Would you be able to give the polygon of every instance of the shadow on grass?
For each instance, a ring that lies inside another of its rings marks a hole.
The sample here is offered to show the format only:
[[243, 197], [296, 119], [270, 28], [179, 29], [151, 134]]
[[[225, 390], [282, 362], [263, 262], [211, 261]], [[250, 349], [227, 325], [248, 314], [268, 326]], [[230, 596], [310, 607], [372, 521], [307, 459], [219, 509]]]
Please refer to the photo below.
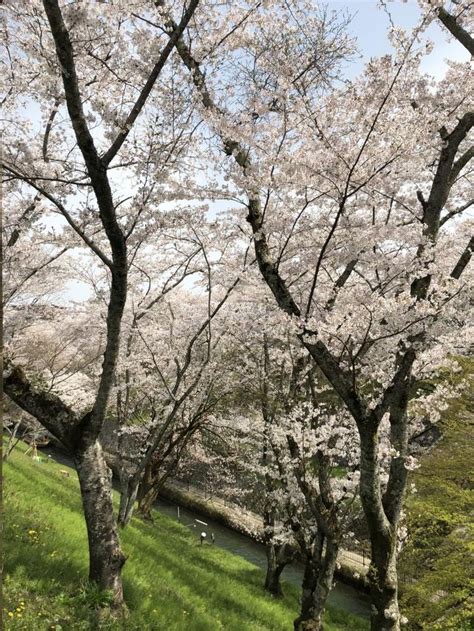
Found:
[[[118, 623], [113, 626], [97, 626], [90, 602], [76, 596], [87, 575], [87, 536], [82, 512], [78, 482], [75, 473], [71, 471], [71, 478], [62, 477], [55, 463], [39, 464], [18, 453], [8, 464], [6, 475], [6, 494], [7, 514], [5, 538], [9, 543], [5, 560], [5, 569], [18, 587], [24, 579], [25, 587], [38, 601], [42, 599], [59, 612], [69, 607], [74, 619], [90, 625], [76, 628], [137, 630], [214, 631], [220, 629], [227, 631], [278, 631], [290, 628], [298, 608], [297, 589], [286, 585], [286, 598], [277, 601], [263, 590], [263, 571], [241, 558], [209, 545], [200, 546], [195, 537], [186, 527], [158, 513], [153, 524], [147, 524], [136, 518], [121, 534], [124, 549], [129, 558], [124, 568], [124, 586], [126, 599], [130, 609], [130, 617], [125, 625]], [[34, 542], [27, 532], [32, 528], [38, 531], [38, 542]], [[356, 629], [361, 627], [342, 624], [339, 628]]]
[[[4, 478], [4, 495], [5, 507], [4, 540], [10, 544], [5, 546], [4, 567], [6, 575], [22, 574], [48, 591], [60, 582], [61, 586], [71, 590], [77, 587], [78, 578], [86, 580], [87, 574], [87, 541], [85, 525], [79, 519], [80, 502], [77, 498], [77, 489], [73, 483], [67, 488], [64, 484], [64, 480], [55, 480], [50, 469], [46, 472], [38, 469], [28, 475], [24, 470], [29, 461], [19, 462], [9, 459]], [[29, 507], [28, 513], [24, 511], [25, 499]]]
[[[64, 478], [57, 468], [49, 464], [43, 466], [33, 462], [35, 467], [34, 474], [34, 485], [39, 497], [41, 489], [47, 493], [48, 499], [57, 501], [62, 508], [66, 507], [75, 512], [81, 509], [81, 501], [79, 491], [79, 485], [75, 471], [71, 473], [71, 478]], [[7, 465], [15, 471], [16, 483], [20, 479], [24, 482], [25, 489], [29, 489], [32, 483], [31, 471], [27, 473], [24, 470], [24, 465], [11, 460]], [[9, 488], [8, 474], [5, 476], [4, 487], [6, 494], [11, 491], [15, 492], [16, 488]]]
[[195, 545], [191, 535], [184, 533], [178, 546], [171, 545], [168, 540], [166, 546], [157, 546], [160, 530], [159, 525], [161, 520], [157, 520], [153, 533], [150, 526], [133, 524], [141, 534], [140, 538], [135, 537], [132, 545], [125, 540], [126, 550], [135, 551], [151, 565], [159, 564], [161, 579], [166, 587], [167, 574], [173, 585], [178, 585], [181, 592], [187, 592], [194, 605], [204, 605], [212, 610], [224, 612], [229, 619], [236, 618], [251, 625], [257, 621], [269, 628], [282, 628], [282, 618], [286, 619], [289, 613], [288, 608], [296, 607], [296, 598], [287, 599], [278, 602], [265, 593], [262, 587], [263, 576], [260, 570], [240, 559], [232, 559], [232, 564], [238, 563], [239, 568], [233, 568], [223, 556], [221, 551], [211, 547]]

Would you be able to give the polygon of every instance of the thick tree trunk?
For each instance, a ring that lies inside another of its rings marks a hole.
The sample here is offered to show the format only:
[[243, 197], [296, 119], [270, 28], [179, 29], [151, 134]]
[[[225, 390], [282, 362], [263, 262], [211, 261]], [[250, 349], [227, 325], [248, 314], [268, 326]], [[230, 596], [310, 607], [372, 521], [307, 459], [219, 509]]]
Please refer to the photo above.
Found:
[[398, 584], [396, 550], [396, 535], [391, 535], [379, 541], [376, 547], [372, 546], [372, 560], [369, 572], [369, 580], [371, 591], [372, 610], [371, 621], [371, 631], [400, 631], [400, 614], [398, 604]]
[[313, 610], [315, 619], [320, 623], [320, 627], [322, 630], [322, 617], [326, 607], [327, 599], [332, 588], [338, 553], [338, 544], [327, 539], [326, 544], [326, 549], [323, 557], [315, 591], [313, 597]]
[[283, 591], [281, 585], [281, 574], [286, 564], [279, 564], [268, 561], [267, 565], [267, 569], [264, 586], [265, 590], [277, 598], [281, 598], [283, 595]]
[[302, 585], [301, 605], [300, 614], [294, 622], [294, 627], [295, 631], [300, 631], [304, 629], [318, 629], [318, 627], [305, 626], [311, 621], [312, 617], [311, 606], [312, 608], [312, 596], [316, 588], [319, 568], [313, 555], [309, 554], [306, 559], [305, 564]]
[[151, 515], [151, 511], [158, 497], [160, 487], [158, 486], [151, 476], [145, 476], [140, 483], [138, 491], [138, 511], [143, 518], [150, 520], [152, 519]]
[[294, 627], [295, 631], [319, 631], [323, 629], [323, 618], [328, 596], [331, 590], [336, 566], [338, 550], [338, 543], [328, 540], [326, 543], [326, 549], [320, 557], [318, 551], [314, 554], [308, 554], [306, 561], [302, 587], [302, 592], [301, 609], [299, 617], [294, 622]]
[[399, 512], [393, 513], [393, 519], [389, 521], [384, 509], [380, 486], [380, 476], [378, 456], [378, 440], [377, 431], [366, 428], [360, 432], [361, 442], [361, 460], [360, 497], [366, 518], [371, 542], [371, 565], [368, 576], [370, 585], [372, 605], [371, 626], [372, 631], [395, 631], [400, 629], [400, 616], [398, 604], [397, 547], [397, 529]]
[[121, 575], [121, 570], [126, 558], [122, 552], [120, 546], [116, 521], [114, 515], [112, 501], [111, 472], [107, 465], [99, 442], [96, 439], [75, 452], [74, 457], [80, 484], [84, 512], [88, 535], [90, 565], [89, 570], [89, 580], [94, 583], [102, 590], [112, 592], [114, 607], [119, 608], [123, 606], [123, 593]]
[[159, 492], [159, 489], [151, 488], [140, 498], [138, 505], [138, 511], [142, 517], [148, 520], [152, 520], [151, 512], [153, 507], [157, 500]]
[[18, 367], [12, 367], [9, 374], [4, 375], [4, 388], [9, 397], [27, 412], [37, 418], [40, 423], [62, 442], [74, 459], [78, 474], [89, 541], [90, 566], [89, 577], [101, 589], [113, 592], [114, 607], [119, 608], [123, 605], [123, 595], [120, 574], [125, 558], [120, 548], [112, 500], [111, 472], [107, 465], [95, 432], [88, 431], [88, 415], [80, 417], [54, 394], [41, 391], [28, 381], [22, 369]]

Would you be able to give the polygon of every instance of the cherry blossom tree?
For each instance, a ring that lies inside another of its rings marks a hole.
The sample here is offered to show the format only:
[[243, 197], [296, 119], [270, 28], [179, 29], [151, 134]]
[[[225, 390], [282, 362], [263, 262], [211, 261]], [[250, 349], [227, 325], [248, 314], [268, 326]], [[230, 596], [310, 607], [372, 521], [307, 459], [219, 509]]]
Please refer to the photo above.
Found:
[[357, 469], [358, 441], [354, 439], [354, 429], [352, 424], [340, 414], [329, 414], [325, 404], [320, 404], [315, 409], [309, 401], [295, 407], [285, 421], [274, 428], [272, 442], [280, 478], [283, 482], [282, 488], [287, 516], [286, 521], [298, 545], [304, 564], [300, 615], [295, 621], [295, 629], [321, 628], [327, 598], [333, 586], [339, 551], [344, 543], [352, 544], [350, 527], [353, 520], [354, 504], [357, 497], [359, 478]]
[[[65, 445], [73, 456], [80, 482], [88, 534], [90, 563], [89, 578], [101, 588], [112, 592], [114, 605], [120, 608], [123, 602], [121, 570], [126, 558], [121, 550], [112, 505], [110, 474], [98, 439], [106, 413], [119, 351], [121, 323], [126, 301], [130, 243], [139, 219], [151, 195], [145, 195], [143, 181], [153, 164], [153, 176], [164, 170], [181, 143], [180, 131], [164, 146], [157, 142], [158, 127], [173, 107], [162, 108], [163, 118], [154, 116], [144, 132], [138, 120], [172, 52], [174, 41], [187, 26], [198, 4], [196, 0], [181, 8], [181, 16], [173, 39], [153, 39], [153, 46], [140, 46], [146, 41], [147, 29], [142, 22], [138, 25], [127, 3], [112, 6], [61, 4], [56, 0], [9, 5], [5, 39], [6, 59], [4, 110], [8, 143], [2, 158], [4, 172], [12, 190], [35, 196], [33, 201], [26, 204], [21, 218], [26, 219], [34, 210], [39, 198], [61, 216], [75, 234], [79, 243], [93, 253], [109, 273], [110, 285], [107, 301], [106, 332], [102, 366], [96, 385], [94, 400], [85, 414], [72, 408], [59, 397], [35, 385], [20, 366], [8, 364], [4, 380], [4, 391], [21, 407], [34, 416]], [[136, 160], [140, 165], [135, 171], [136, 194], [125, 212], [118, 173], [120, 169], [132, 168]], [[44, 133], [38, 134], [21, 108], [22, 102], [41, 109]], [[154, 105], [156, 114], [167, 99], [172, 99], [172, 87]], [[138, 138], [149, 138], [137, 148]]]
[[[135, 339], [128, 338], [125, 370], [118, 373], [117, 413], [121, 418], [119, 460], [126, 449], [127, 436], [134, 434], [134, 452], [128, 455], [134, 466], [123, 467], [121, 507], [119, 513], [119, 523], [124, 526], [129, 522], [136, 497], [140, 513], [149, 519], [151, 509], [164, 482], [174, 472], [190, 442], [210, 420], [214, 409], [226, 395], [226, 367], [217, 363], [216, 354], [225, 334], [225, 318], [220, 317], [224, 306], [238, 282], [234, 281], [227, 290], [221, 291], [214, 287], [214, 292], [221, 295], [214, 300], [210, 269], [206, 295], [178, 292], [161, 303], [161, 309], [154, 303], [153, 308], [140, 311], [133, 316], [131, 333]], [[124, 387], [119, 383], [121, 373], [127, 378]], [[133, 417], [142, 420], [141, 424], [132, 423]], [[146, 313], [146, 320], [140, 318]], [[148, 420], [143, 424], [144, 415]]]
[[[356, 501], [359, 481], [358, 464], [358, 438], [353, 424], [332, 394], [332, 388], [326, 384], [308, 355], [297, 348], [286, 354], [286, 369], [271, 359], [270, 343], [265, 335], [262, 392], [262, 408], [264, 444], [269, 453], [264, 452], [266, 502], [265, 521], [267, 532], [268, 567], [267, 582], [278, 589], [279, 575], [288, 561], [287, 547], [296, 544], [304, 563], [300, 616], [295, 621], [295, 629], [321, 627], [327, 598], [332, 589], [339, 551], [343, 542], [349, 542], [355, 514], [360, 506]], [[281, 342], [271, 345], [278, 348], [281, 358], [284, 346]], [[277, 527], [276, 515], [280, 522]]]
[[[419, 66], [427, 47], [417, 42], [433, 11], [431, 3], [419, 26], [410, 35], [394, 28], [390, 36], [396, 53], [370, 62], [360, 77], [339, 87], [322, 86], [314, 65], [306, 66], [312, 47], [301, 53], [301, 40], [276, 27], [266, 39], [251, 30], [221, 47], [220, 56], [208, 57], [180, 37], [175, 45], [202, 101], [204, 114], [230, 160], [218, 160], [235, 196], [243, 194], [260, 272], [282, 311], [294, 323], [295, 333], [350, 412], [360, 435], [360, 494], [373, 548], [370, 578], [373, 608], [372, 629], [399, 629], [402, 619], [398, 608], [397, 539], [408, 467], [408, 407], [416, 378], [438, 369], [454, 348], [466, 348], [468, 291], [465, 278], [473, 247], [468, 221], [458, 220], [470, 205], [468, 164], [473, 155], [468, 138], [474, 122], [472, 107], [472, 75], [468, 64], [451, 63], [445, 78], [438, 83], [421, 73]], [[381, 428], [384, 421], [390, 424], [391, 457], [388, 478], [384, 483], [379, 454]], [[241, 82], [231, 79], [236, 48]], [[434, 12], [448, 24], [445, 11], [437, 2]]]
[[[286, 565], [293, 560], [298, 549], [305, 564], [300, 616], [295, 622], [295, 628], [321, 624], [327, 597], [332, 588], [338, 553], [342, 543], [347, 542], [352, 523], [358, 487], [358, 439], [355, 428], [332, 395], [330, 386], [321, 387], [324, 377], [316, 378], [317, 369], [307, 353], [299, 348], [298, 341], [281, 321], [271, 304], [262, 307], [262, 288], [247, 287], [240, 295], [239, 323], [232, 329], [236, 344], [236, 370], [246, 377], [247, 403], [241, 403], [239, 413], [252, 418], [247, 427], [240, 426], [247, 438], [238, 437], [245, 445], [241, 458], [247, 462], [247, 474], [240, 472], [237, 483], [254, 478], [254, 494], [262, 499], [250, 503], [262, 515], [267, 556], [266, 589], [275, 596], [281, 596], [280, 576]], [[244, 307], [246, 300], [253, 306], [249, 310]], [[250, 317], [252, 326], [245, 320]]]

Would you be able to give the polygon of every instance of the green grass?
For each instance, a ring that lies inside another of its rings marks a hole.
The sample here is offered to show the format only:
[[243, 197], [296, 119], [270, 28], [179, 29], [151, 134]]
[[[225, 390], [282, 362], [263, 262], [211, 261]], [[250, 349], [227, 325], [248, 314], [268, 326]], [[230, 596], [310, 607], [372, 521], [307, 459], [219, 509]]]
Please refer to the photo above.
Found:
[[[5, 550], [4, 595], [4, 619], [6, 629], [39, 630], [124, 629], [128, 631], [148, 629], [159, 631], [215, 631], [221, 628], [230, 631], [290, 630], [298, 609], [298, 590], [285, 585], [285, 598], [279, 601], [271, 598], [262, 590], [263, 572], [243, 559], [211, 545], [200, 546], [195, 536], [179, 523], [156, 512], [154, 524], [146, 524], [135, 518], [122, 535], [123, 546], [128, 558], [123, 572], [125, 596], [130, 613], [124, 622], [107, 619], [107, 609], [99, 606], [106, 603], [106, 596], [89, 587], [85, 581], [87, 574], [87, 545], [86, 532], [81, 510], [77, 478], [74, 472], [67, 478], [59, 472], [66, 467], [53, 462], [36, 462], [24, 454], [24, 446], [20, 444], [4, 466]], [[326, 616], [327, 631], [361, 631], [368, 628], [367, 621], [331, 609]]]

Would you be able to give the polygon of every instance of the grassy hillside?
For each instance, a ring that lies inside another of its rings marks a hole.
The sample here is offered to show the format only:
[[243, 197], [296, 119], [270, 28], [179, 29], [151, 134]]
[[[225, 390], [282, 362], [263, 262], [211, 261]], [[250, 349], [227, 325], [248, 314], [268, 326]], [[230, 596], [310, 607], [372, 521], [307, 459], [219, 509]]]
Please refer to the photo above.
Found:
[[[408, 498], [407, 505], [409, 540], [402, 554], [400, 572], [403, 581], [402, 598], [403, 611], [408, 618], [410, 629], [420, 629], [432, 631], [468, 631], [474, 628], [474, 484], [472, 475], [474, 459], [474, 445], [473, 434], [474, 422], [472, 394], [467, 393], [450, 404], [439, 424], [444, 436], [433, 450], [421, 460], [421, 467], [411, 476], [418, 492]], [[463, 359], [463, 374], [444, 377], [454, 381], [472, 372], [474, 361]]]
[[[196, 539], [183, 525], [157, 513], [154, 525], [145, 524], [135, 518], [123, 534], [123, 545], [128, 558], [124, 571], [125, 593], [130, 612], [126, 622], [107, 621], [99, 606], [107, 597], [88, 587], [83, 581], [87, 574], [86, 531], [80, 509], [80, 499], [76, 474], [72, 471], [68, 478], [59, 471], [66, 468], [53, 462], [34, 462], [21, 448], [15, 451], [4, 466], [5, 550], [4, 611], [5, 628], [14, 629], [46, 631], [98, 629], [215, 631], [221, 629], [238, 631], [279, 630], [290, 629], [298, 607], [298, 592], [287, 585], [285, 600], [275, 601], [262, 590], [263, 573], [245, 560], [210, 545], [200, 546]], [[331, 610], [327, 617], [327, 630], [332, 631], [355, 631], [367, 629], [367, 622]]]

